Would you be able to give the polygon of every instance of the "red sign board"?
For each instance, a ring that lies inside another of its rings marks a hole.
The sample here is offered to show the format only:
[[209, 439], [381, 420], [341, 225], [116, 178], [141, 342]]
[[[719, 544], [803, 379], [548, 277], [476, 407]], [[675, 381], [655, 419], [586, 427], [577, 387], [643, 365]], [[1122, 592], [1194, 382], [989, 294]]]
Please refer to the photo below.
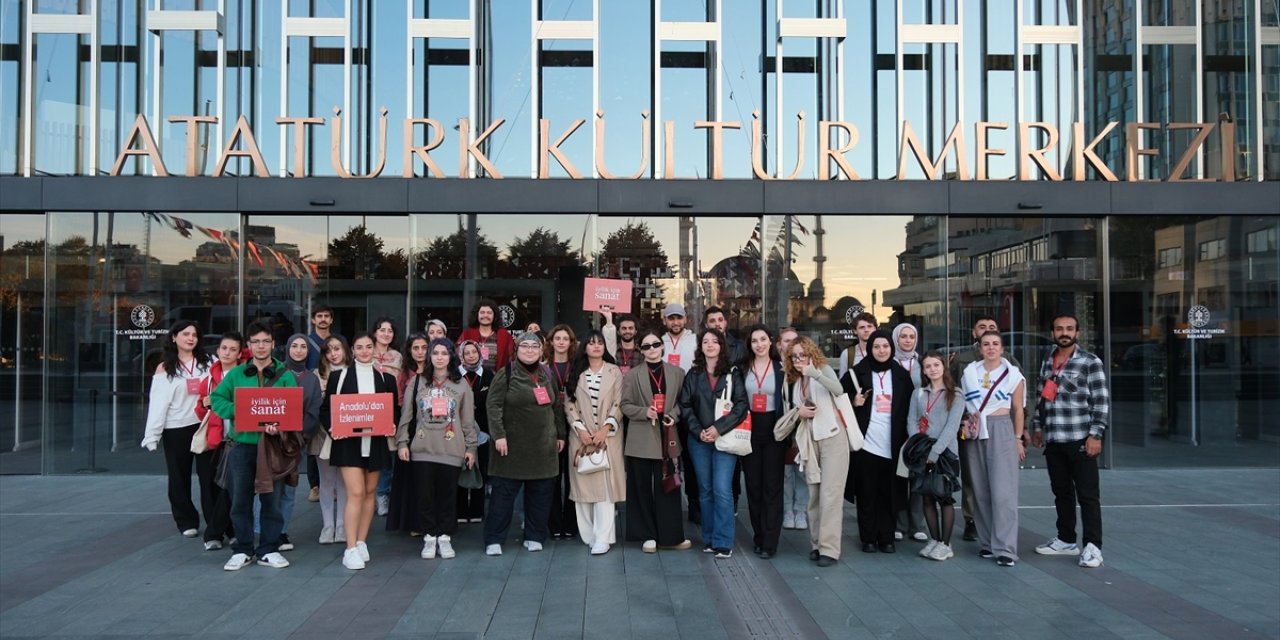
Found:
[[611, 306], [613, 313], [627, 313], [631, 312], [632, 294], [632, 281], [624, 280], [593, 278], [585, 278], [584, 289], [583, 310], [588, 311], [599, 311], [602, 306]]
[[330, 397], [330, 425], [331, 435], [336, 439], [347, 437], [370, 436], [394, 436], [396, 428], [393, 411], [393, 393], [372, 393], [370, 394], [338, 394]]
[[237, 432], [262, 432], [267, 426], [273, 426], [282, 431], [302, 431], [303, 397], [303, 390], [299, 387], [276, 388], [238, 387], [235, 391], [234, 403], [235, 407], [234, 427]]

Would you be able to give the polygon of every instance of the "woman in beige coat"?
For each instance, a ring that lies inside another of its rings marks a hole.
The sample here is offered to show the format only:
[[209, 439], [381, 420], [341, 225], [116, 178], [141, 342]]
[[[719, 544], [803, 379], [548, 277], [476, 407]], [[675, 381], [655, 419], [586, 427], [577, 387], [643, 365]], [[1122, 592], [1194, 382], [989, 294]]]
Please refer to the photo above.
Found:
[[[568, 440], [570, 460], [570, 497], [574, 502], [579, 531], [582, 539], [590, 547], [593, 555], [605, 554], [615, 541], [615, 503], [625, 501], [625, 478], [620, 404], [622, 373], [607, 353], [603, 335], [598, 331], [591, 331], [586, 337], [576, 359], [567, 391], [566, 415], [570, 426]], [[608, 468], [587, 474], [578, 473], [578, 457], [602, 448], [608, 460]]]

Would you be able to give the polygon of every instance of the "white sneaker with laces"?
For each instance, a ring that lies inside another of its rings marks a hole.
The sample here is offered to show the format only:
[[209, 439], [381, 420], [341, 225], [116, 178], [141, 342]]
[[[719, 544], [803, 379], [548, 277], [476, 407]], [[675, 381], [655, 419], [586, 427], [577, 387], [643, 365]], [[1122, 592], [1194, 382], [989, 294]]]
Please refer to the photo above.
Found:
[[895, 531], [894, 534], [894, 540], [896, 541], [900, 541], [904, 540], [905, 537], [902, 531]]
[[277, 552], [273, 552], [265, 555], [261, 558], [258, 559], [258, 564], [260, 565], [278, 569], [288, 567], [290, 563], [284, 556]]
[[539, 542], [529, 540], [524, 542], [524, 547], [530, 552], [539, 552], [543, 550], [543, 545]]
[[424, 543], [420, 555], [421, 559], [435, 559], [437, 552], [437, 543], [438, 539], [434, 536], [424, 535]]
[[786, 511], [784, 515], [782, 526], [783, 529], [794, 529], [796, 522], [796, 515], [794, 511]]
[[191, 538], [195, 537], [199, 535], [198, 529], [193, 528], [187, 529], [182, 531], [181, 533], [184, 537]]
[[925, 542], [930, 540], [930, 539], [927, 533], [917, 531], [912, 534], [912, 539], [918, 542]]
[[498, 556], [502, 555], [502, 548], [500, 544], [490, 544], [486, 546], [485, 554], [489, 556]]
[[928, 558], [939, 561], [944, 561], [955, 556], [949, 544], [937, 542]]
[[252, 563], [253, 559], [249, 555], [242, 553], [235, 553], [224, 565], [224, 570], [229, 571], [237, 571]]
[[795, 518], [795, 528], [799, 530], [804, 530], [808, 529], [807, 511], [797, 511]]
[[380, 495], [376, 497], [376, 512], [378, 516], [386, 516], [389, 511], [389, 495]]
[[364, 569], [366, 565], [359, 552], [358, 548], [348, 548], [344, 551], [343, 560], [343, 565], [346, 569], [353, 570], [357, 570]]
[[333, 544], [335, 541], [335, 530], [333, 526], [323, 526], [319, 536], [318, 543], [321, 544]]
[[1087, 568], [1096, 568], [1102, 566], [1103, 560], [1101, 550], [1092, 543], [1087, 543], [1079, 559], [1079, 566]]
[[651, 539], [647, 540], [643, 543], [642, 549], [644, 553], [655, 553], [657, 549], [657, 545], [656, 540]]
[[603, 543], [592, 546], [590, 551], [591, 555], [601, 555], [605, 554], [609, 551], [610, 547], [607, 543]]
[[1036, 553], [1043, 555], [1080, 555], [1081, 551], [1079, 547], [1076, 543], [1067, 543], [1062, 541], [1055, 537], [1035, 548]]
[[447, 535], [442, 535], [437, 538], [439, 556], [443, 559], [451, 559], [455, 557], [456, 553], [451, 544], [451, 537]]
[[220, 550], [223, 546], [221, 540], [210, 540], [205, 542], [204, 543], [204, 549], [207, 551]]
[[929, 540], [929, 542], [925, 546], [919, 553], [920, 556], [926, 558], [930, 558], [934, 548], [941, 542], [933, 540]]
[[370, 556], [367, 545], [365, 541], [357, 541], [355, 549], [356, 547], [362, 560], [366, 563], [370, 561]]

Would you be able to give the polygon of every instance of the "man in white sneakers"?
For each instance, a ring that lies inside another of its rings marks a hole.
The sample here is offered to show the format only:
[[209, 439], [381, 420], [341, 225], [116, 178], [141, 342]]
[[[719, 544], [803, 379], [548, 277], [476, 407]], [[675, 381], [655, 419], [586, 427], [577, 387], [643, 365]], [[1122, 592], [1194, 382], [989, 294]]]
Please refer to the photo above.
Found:
[[[1095, 568], [1103, 564], [1098, 458], [1101, 453], [1103, 436], [1109, 422], [1109, 392], [1104, 365], [1098, 357], [1078, 347], [1078, 320], [1070, 314], [1060, 314], [1052, 322], [1052, 335], [1057, 346], [1042, 363], [1039, 379], [1036, 410], [1031, 420], [1032, 444], [1045, 449], [1046, 462], [1057, 513], [1057, 536], [1035, 549], [1041, 555], [1079, 555], [1080, 567]], [[1076, 505], [1078, 501], [1083, 528], [1082, 547], [1076, 543]]]

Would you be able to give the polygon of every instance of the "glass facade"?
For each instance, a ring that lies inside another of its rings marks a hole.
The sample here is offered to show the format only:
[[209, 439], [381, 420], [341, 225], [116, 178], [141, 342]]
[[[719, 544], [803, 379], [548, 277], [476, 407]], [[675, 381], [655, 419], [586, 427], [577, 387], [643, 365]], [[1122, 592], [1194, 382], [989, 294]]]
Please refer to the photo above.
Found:
[[[756, 322], [797, 328], [835, 355], [852, 339], [848, 319], [866, 309], [887, 325], [911, 321], [927, 348], [964, 349], [974, 317], [995, 315], [1019, 359], [1034, 372], [1048, 347], [1048, 322], [1061, 311], [1080, 317], [1084, 345], [1109, 363], [1114, 403], [1105, 463], [1115, 466], [1280, 465], [1280, 429], [1264, 418], [1280, 409], [1265, 381], [1280, 374], [1280, 204], [1248, 205], [1257, 183], [1280, 180], [1280, 18], [1272, 1], [1020, 0], [1014, 3], [878, 0], [723, 2], [484, 1], [0, 0], [0, 181], [10, 187], [39, 180], [47, 203], [67, 180], [106, 193], [117, 180], [226, 178], [240, 185], [239, 206], [140, 195], [125, 206], [37, 206], [0, 194], [0, 473], [160, 472], [164, 461], [139, 449], [147, 388], [165, 328], [178, 318], [198, 320], [209, 336], [267, 318], [282, 337], [306, 329], [314, 305], [332, 306], [338, 331], [349, 335], [388, 315], [402, 334], [440, 318], [455, 336], [477, 297], [497, 299], [506, 326], [568, 324], [582, 330], [597, 320], [581, 311], [582, 277], [632, 279], [638, 316], [654, 321], [665, 302], [681, 301], [695, 318], [710, 305], [722, 306], [735, 332]], [[921, 213], [890, 204], [799, 198], [761, 212], [725, 201], [708, 213], [679, 196], [611, 209], [603, 186], [590, 206], [579, 206], [574, 183], [598, 181], [623, 194], [639, 183], [688, 184], [722, 179], [745, 193], [764, 183], [895, 180], [894, 197], [911, 200], [937, 183], [1198, 180], [1235, 183], [1213, 211], [1112, 215], [1089, 202], [1043, 214], [1031, 197], [1017, 214], [977, 204]], [[465, 186], [467, 197], [433, 203], [434, 191], [406, 207], [347, 206], [324, 195], [335, 177], [373, 185], [370, 196], [416, 184]], [[306, 191], [311, 206], [281, 207], [270, 194], [289, 188]], [[555, 180], [555, 190], [528, 188], [513, 178]]]

